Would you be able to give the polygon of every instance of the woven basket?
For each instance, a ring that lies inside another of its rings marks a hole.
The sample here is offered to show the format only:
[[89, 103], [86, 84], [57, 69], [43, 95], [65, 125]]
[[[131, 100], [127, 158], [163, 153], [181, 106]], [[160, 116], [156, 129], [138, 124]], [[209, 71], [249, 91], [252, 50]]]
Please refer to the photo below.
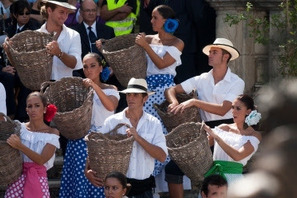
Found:
[[[182, 113], [178, 112], [180, 113], [175, 114], [167, 112], [168, 105], [170, 104], [169, 102], [165, 100], [164, 102], [159, 105], [160, 104], [154, 104], [154, 107], [156, 110], [168, 132], [170, 132], [176, 127], [183, 123], [188, 122], [201, 122], [201, 120], [198, 108], [193, 106], [193, 107], [186, 108]], [[177, 94], [176, 96], [179, 103], [181, 103], [185, 101], [193, 98], [197, 98], [197, 91], [193, 91], [189, 94]]]
[[72, 140], [79, 139], [83, 137], [87, 134], [89, 130], [91, 125], [91, 121], [93, 100], [93, 89], [89, 88], [87, 89], [83, 84], [83, 79], [79, 77], [65, 77], [58, 81], [52, 82], [44, 82], [41, 87], [41, 92], [48, 98], [49, 102], [54, 104], [57, 106], [58, 110], [53, 120], [61, 134], [67, 138]]
[[127, 35], [123, 35], [107, 40], [102, 39], [102, 53], [104, 57], [112, 69], [116, 77], [120, 83], [123, 87], [127, 87], [128, 82], [132, 77], [137, 78], [146, 78], [147, 62], [145, 52], [143, 48], [135, 44], [135, 39], [138, 34], [131, 34]]
[[51, 77], [53, 57], [47, 53], [45, 47], [49, 42], [53, 40], [53, 36], [49, 34], [41, 32], [29, 30], [27, 30], [13, 36], [10, 40], [12, 42], [6, 42], [8, 47], [6, 51], [9, 60], [11, 64], [15, 67], [17, 71], [21, 81], [24, 85], [26, 87], [32, 90], [39, 90], [42, 83], [46, 81], [49, 81]]
[[166, 135], [166, 141], [169, 153], [171, 158], [179, 167], [191, 180], [192, 184], [197, 184], [204, 179], [204, 175], [209, 169], [212, 165], [213, 160], [211, 151], [208, 142], [207, 136], [204, 130], [201, 130], [201, 123], [187, 122], [177, 127], [170, 133]]
[[1, 113], [0, 114], [6, 118], [6, 121], [0, 121], [0, 185], [8, 185], [16, 180], [21, 176], [22, 170], [22, 158], [21, 154], [18, 150], [13, 148], [8, 144], [7, 145], [6, 141], [10, 136], [12, 134], [20, 134], [20, 130], [21, 126], [17, 122], [13, 121], [8, 117]]
[[108, 133], [104, 134], [96, 132], [90, 132], [85, 138], [88, 148], [89, 164], [92, 170], [96, 171], [97, 176], [104, 179], [107, 174], [113, 171], [118, 171], [126, 174], [129, 166], [130, 156], [131, 155], [134, 138], [133, 137], [129, 137], [125, 134], [118, 134], [116, 130], [123, 126], [130, 127], [125, 124], [118, 124], [113, 130]]

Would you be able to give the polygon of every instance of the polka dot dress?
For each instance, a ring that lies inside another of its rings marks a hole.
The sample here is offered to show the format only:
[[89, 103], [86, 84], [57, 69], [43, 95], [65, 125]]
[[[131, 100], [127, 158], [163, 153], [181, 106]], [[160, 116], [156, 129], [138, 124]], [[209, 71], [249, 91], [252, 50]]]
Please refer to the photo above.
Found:
[[[149, 76], [146, 80], [148, 84], [148, 89], [155, 92], [155, 94], [151, 95], [148, 99], [144, 106], [144, 108], [145, 112], [149, 113], [154, 116], [158, 118], [161, 122], [163, 130], [163, 133], [166, 134], [168, 133], [160, 117], [155, 109], [153, 105], [156, 103], [157, 104], [161, 104], [165, 99], [166, 101], [164, 94], [165, 89], [166, 89], [175, 85], [173, 81], [173, 76], [168, 74], [156, 74], [158, 75], [153, 75]], [[153, 174], [153, 176], [160, 174], [162, 170], [165, 166], [170, 160], [169, 156], [168, 156], [164, 163], [162, 163], [156, 160], [155, 162], [155, 166]]]
[[[7, 189], [5, 194], [5, 198], [23, 198], [23, 193], [26, 176], [24, 175], [25, 174], [21, 175], [17, 181], [9, 185]], [[42, 198], [50, 198], [49, 188], [48, 184], [48, 180], [47, 177], [39, 177], [39, 179], [41, 187], [42, 193], [43, 193]]]
[[62, 198], [105, 198], [104, 192], [104, 188], [99, 188], [94, 186], [89, 182], [84, 173], [87, 155], [87, 146], [85, 141], [82, 138], [77, 140], [68, 140], [66, 152], [64, 161], [60, 192], [59, 197]]

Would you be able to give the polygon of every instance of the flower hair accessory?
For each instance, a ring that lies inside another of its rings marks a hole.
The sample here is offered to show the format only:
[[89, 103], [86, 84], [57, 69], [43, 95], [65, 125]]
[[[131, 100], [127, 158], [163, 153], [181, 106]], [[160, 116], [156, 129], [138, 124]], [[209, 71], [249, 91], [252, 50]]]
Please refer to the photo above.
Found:
[[109, 67], [104, 67], [100, 75], [103, 82], [106, 82], [108, 79], [111, 72], [110, 71]]
[[179, 25], [178, 21], [175, 19], [168, 18], [165, 22], [164, 27], [165, 32], [170, 33], [174, 33], [178, 27]]
[[50, 122], [54, 117], [57, 111], [57, 107], [53, 104], [48, 104], [47, 107], [46, 114], [45, 112], [44, 119], [45, 121]]
[[259, 124], [257, 123], [259, 122], [261, 118], [261, 114], [256, 111], [258, 110], [252, 110], [254, 111], [250, 111], [252, 112], [246, 117], [245, 122], [248, 126]]

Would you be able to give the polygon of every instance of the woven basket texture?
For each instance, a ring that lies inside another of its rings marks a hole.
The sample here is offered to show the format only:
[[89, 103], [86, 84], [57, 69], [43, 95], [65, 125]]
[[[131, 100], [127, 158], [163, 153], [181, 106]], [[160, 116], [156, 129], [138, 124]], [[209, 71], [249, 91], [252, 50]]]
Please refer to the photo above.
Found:
[[208, 142], [207, 136], [205, 132], [201, 127], [201, 123], [188, 122], [182, 124], [174, 129], [172, 132], [166, 135], [166, 141], [169, 153], [171, 158], [179, 167], [191, 180], [192, 184], [197, 184], [204, 180], [204, 175], [209, 169], [212, 165], [213, 162], [212, 155]]
[[127, 87], [128, 82], [132, 77], [137, 78], [146, 78], [147, 62], [145, 52], [143, 48], [135, 44], [135, 39], [138, 34], [131, 34], [125, 35], [120, 36], [107, 40], [102, 40], [102, 53], [107, 62], [113, 70], [116, 77], [120, 83], [123, 87]]
[[[180, 112], [176, 114], [171, 113], [167, 112], [168, 105], [170, 104], [166, 99], [163, 103], [159, 104], [154, 104], [154, 107], [156, 110], [168, 132], [170, 132], [176, 127], [183, 123], [190, 122], [201, 122], [201, 118], [200, 116], [199, 109], [198, 108], [193, 106], [193, 107], [186, 108], [182, 113]], [[193, 91], [189, 94], [177, 94], [176, 97], [179, 103], [181, 103], [185, 101], [193, 98], [197, 98], [197, 91]]]
[[52, 82], [44, 82], [41, 87], [41, 91], [47, 98], [49, 102], [56, 105], [58, 109], [53, 121], [56, 125], [61, 134], [67, 138], [72, 140], [79, 139], [83, 137], [87, 134], [89, 130], [91, 125], [91, 121], [93, 100], [93, 89], [87, 88], [83, 85], [83, 79], [79, 77], [65, 77], [58, 81]]
[[13, 36], [10, 40], [12, 42], [8, 44], [8, 50], [6, 50], [7, 55], [10, 62], [15, 67], [17, 71], [21, 81], [24, 85], [26, 87], [32, 90], [39, 90], [42, 83], [46, 81], [49, 81], [51, 77], [53, 57], [46, 52], [46, 44], [53, 40], [53, 36], [49, 34], [41, 32], [29, 30], [27, 30]]
[[123, 126], [130, 127], [125, 124], [119, 124], [112, 130], [108, 133], [104, 134], [96, 132], [90, 132], [85, 138], [88, 148], [89, 164], [92, 170], [95, 170], [98, 177], [103, 178], [109, 173], [113, 171], [118, 171], [126, 174], [129, 166], [130, 156], [131, 155], [134, 138], [133, 137], [129, 137], [125, 134], [118, 134], [116, 130]]
[[[21, 126], [17, 122], [13, 121], [8, 117], [4, 116], [6, 119], [6, 121], [0, 121], [0, 185], [8, 185], [16, 180], [21, 176], [22, 170], [22, 158], [21, 154], [18, 150], [13, 148], [8, 144], [7, 145], [6, 141], [10, 136], [12, 134], [20, 134], [20, 130]], [[0, 115], [5, 115], [1, 113], [0, 113]]]

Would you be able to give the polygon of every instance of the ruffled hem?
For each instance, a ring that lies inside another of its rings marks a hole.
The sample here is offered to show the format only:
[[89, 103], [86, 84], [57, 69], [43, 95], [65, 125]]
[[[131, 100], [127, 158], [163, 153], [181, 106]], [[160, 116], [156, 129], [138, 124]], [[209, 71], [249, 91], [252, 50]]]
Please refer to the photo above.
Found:
[[258, 149], [258, 146], [260, 142], [259, 139], [254, 136], [250, 136], [242, 135], [230, 132], [225, 131], [219, 128], [220, 127], [215, 127], [213, 130], [215, 133], [221, 137], [224, 137], [229, 136], [233, 138], [233, 139], [237, 139], [242, 138], [243, 141], [244, 139], [244, 144], [249, 141], [250, 141], [250, 142], [254, 148], [255, 151], [254, 152]]
[[24, 123], [21, 123], [21, 129], [20, 133], [23, 140], [31, 142], [31, 144], [35, 144], [39, 142], [43, 142], [46, 144], [48, 143], [53, 145], [57, 148], [59, 149], [60, 148], [59, 137], [58, 135], [54, 134], [38, 132], [32, 132], [26, 129], [26, 127]]

